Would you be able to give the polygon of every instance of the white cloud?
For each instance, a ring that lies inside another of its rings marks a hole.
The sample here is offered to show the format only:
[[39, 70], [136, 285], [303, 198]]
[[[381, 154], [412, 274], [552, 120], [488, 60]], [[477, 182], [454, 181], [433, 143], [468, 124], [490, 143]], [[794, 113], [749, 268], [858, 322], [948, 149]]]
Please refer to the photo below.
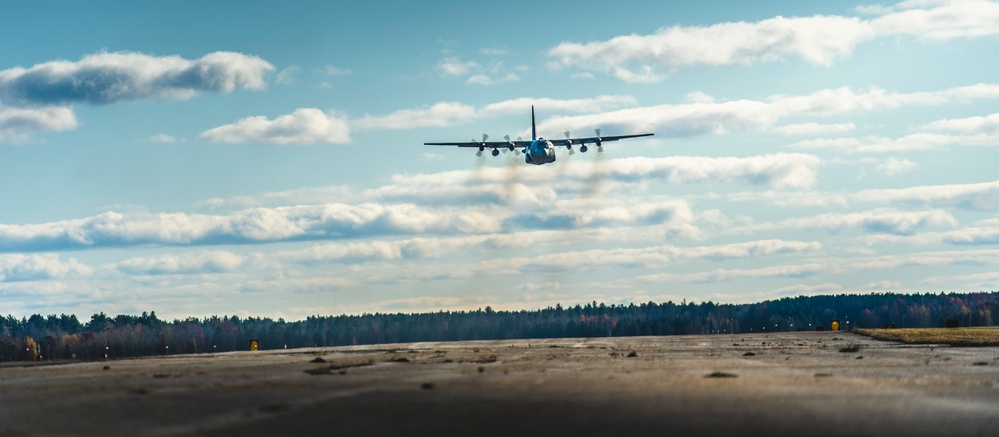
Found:
[[557, 110], [579, 112], [593, 112], [633, 105], [636, 103], [634, 96], [604, 95], [592, 98], [578, 99], [522, 98], [506, 100], [477, 107], [456, 102], [439, 102], [426, 107], [400, 110], [384, 116], [366, 116], [351, 120], [351, 125], [360, 130], [397, 129], [407, 129], [419, 127], [439, 127], [465, 123], [505, 114], [526, 114], [532, 105], [548, 111]]
[[986, 272], [984, 273], [979, 273], [963, 275], [943, 276], [936, 276], [930, 277], [922, 281], [923, 284], [942, 286], [950, 289], [991, 290], [999, 289], [999, 272]]
[[919, 168], [919, 164], [904, 158], [901, 159], [897, 158], [889, 158], [878, 163], [875, 168], [878, 173], [888, 177], [900, 174]]
[[483, 48], [479, 49], [479, 54], [489, 56], [506, 56], [512, 54], [508, 49], [495, 47], [489, 48]]
[[17, 104], [50, 106], [77, 103], [103, 104], [149, 98], [163, 98], [186, 99], [201, 91], [230, 92], [238, 88], [260, 90], [266, 87], [264, 75], [274, 70], [273, 66], [259, 57], [232, 52], [213, 52], [195, 60], [189, 60], [176, 56], [153, 56], [132, 52], [101, 52], [83, 57], [79, 62], [52, 61], [25, 68], [18, 67], [0, 71], [0, 99], [8, 105]]
[[478, 113], [474, 107], [456, 102], [439, 102], [427, 107], [400, 110], [384, 116], [371, 116], [367, 115], [361, 118], [352, 120], [351, 124], [359, 130], [394, 129], [406, 129], [422, 127], [447, 126], [470, 121], [476, 119]]
[[844, 229], [860, 229], [868, 232], [910, 235], [922, 228], [929, 226], [957, 226], [958, 222], [951, 214], [943, 210], [917, 211], [902, 211], [882, 208], [873, 210], [849, 213], [828, 213], [807, 217], [791, 218], [772, 223], [763, 223], [736, 229], [736, 231], [752, 231], [794, 228], [798, 228], [838, 232]]
[[943, 243], [957, 245], [991, 245], [999, 243], [999, 219], [988, 219], [977, 222], [973, 225], [947, 231], [929, 232], [923, 232], [912, 235], [896, 236], [890, 235], [872, 236], [865, 239], [866, 243], [870, 245], [884, 244], [895, 245], [901, 244], [920, 245], [926, 245]]
[[0, 142], [18, 143], [28, 140], [34, 133], [64, 131], [74, 129], [79, 125], [71, 108], [60, 106], [55, 106], [36, 108], [13, 108], [0, 105]]
[[245, 261], [245, 257], [226, 251], [203, 251], [191, 253], [162, 255], [153, 257], [139, 257], [127, 259], [115, 265], [114, 268], [124, 273], [132, 275], [194, 274], [231, 272], [242, 266]]
[[300, 108], [291, 114], [283, 115], [271, 120], [263, 116], [257, 116], [244, 118], [232, 124], [220, 126], [203, 132], [199, 138], [207, 141], [219, 143], [263, 143], [284, 145], [285, 144], [314, 144], [318, 143], [337, 144], [350, 142], [350, 129], [347, 121], [332, 113], [325, 113], [315, 108]]
[[31, 281], [49, 279], [64, 278], [74, 276], [86, 276], [92, 273], [93, 269], [72, 258], [65, 262], [56, 254], [42, 253], [44, 254], [0, 254], [0, 282]]
[[155, 143], [176, 143], [177, 139], [171, 135], [160, 133], [161, 134], [156, 134], [149, 137], [148, 141]]
[[854, 123], [826, 124], [822, 124], [811, 122], [809, 123], [792, 124], [776, 127], [774, 130], [785, 135], [794, 136], [808, 136], [824, 134], [850, 132], [856, 129]]
[[993, 211], [999, 211], [999, 181], [982, 183], [964, 184], [930, 185], [893, 189], [872, 189], [864, 190], [848, 196], [858, 201], [869, 202], [883, 204], [887, 203], [927, 205], [940, 208], [953, 207], [972, 210]]
[[[577, 67], [589, 70], [605, 71], [620, 79], [630, 82], [643, 82], [660, 80], [664, 77], [651, 73], [655, 67], [669, 71], [690, 66], [747, 64], [777, 60], [789, 56], [795, 56], [815, 64], [830, 65], [834, 59], [848, 55], [857, 44], [873, 36], [875, 30], [861, 19], [833, 16], [814, 16], [801, 18], [776, 17], [753, 23], [739, 22], [722, 23], [710, 26], [677, 26], [661, 29], [650, 35], [635, 35], [619, 36], [606, 41], [584, 43], [563, 42], [546, 53], [560, 67]], [[639, 63], [638, 69], [625, 67], [633, 63]]]
[[740, 183], [777, 188], [806, 188], [814, 185], [817, 168], [822, 162], [812, 155], [798, 154], [772, 154], [742, 158], [730, 157], [715, 158], [711, 157], [681, 156], [657, 158], [636, 157], [594, 162], [574, 162], [561, 173], [549, 171], [545, 168], [525, 167], [514, 173], [505, 168], [490, 167], [476, 170], [453, 171], [427, 174], [397, 175], [392, 178], [392, 184], [363, 192], [363, 196], [375, 199], [432, 203], [442, 200], [453, 202], [485, 201], [501, 204], [530, 205], [551, 205], [557, 198], [556, 190], [566, 194], [584, 194], [603, 185], [616, 184], [612, 188], [639, 187], [652, 182], [669, 183]]
[[[215, 142], [261, 142], [277, 144], [302, 143], [341, 143], [350, 141], [350, 130], [410, 129], [420, 127], [440, 127], [466, 123], [500, 115], [519, 113], [534, 105], [544, 111], [567, 111], [585, 114], [548, 117], [538, 124], [539, 133], [543, 135], [587, 131], [600, 127], [607, 134], [620, 132], [653, 131], [659, 136], [678, 137], [767, 129], [787, 116], [827, 116], [911, 105], [937, 105], [954, 101], [999, 97], [999, 85], [979, 84], [931, 92], [899, 94], [875, 88], [859, 93], [847, 88], [821, 90], [808, 95], [794, 96], [773, 96], [765, 101], [741, 100], [719, 102], [702, 92], [689, 97], [690, 103], [635, 107], [636, 101], [632, 96], [608, 95], [584, 99], [517, 98], [477, 107], [457, 102], [439, 102], [429, 106], [401, 110], [382, 116], [367, 115], [349, 120], [309, 107], [271, 121], [262, 116], [251, 117], [204, 132], [201, 138]], [[855, 152], [886, 152], [938, 148], [957, 140], [976, 145], [994, 145], [999, 139], [993, 136], [968, 136], [956, 138], [945, 134], [920, 133], [893, 140], [879, 137], [803, 140], [790, 146], [798, 148], [837, 148]], [[853, 130], [853, 123], [826, 125], [812, 124], [785, 125], [777, 130], [796, 133]]]
[[819, 295], [843, 291], [843, 287], [841, 285], [834, 283], [823, 283], [819, 284], [797, 284], [778, 288], [774, 291], [780, 296], [787, 296], [792, 295], [796, 296], [801, 295]]
[[918, 150], [939, 150], [958, 141], [958, 137], [947, 135], [928, 133], [917, 133], [894, 139], [890, 138], [873, 136], [853, 138], [817, 139], [799, 141], [789, 146], [793, 148], [808, 149], [833, 149], [851, 153], [894, 153]]
[[588, 43], [563, 42], [547, 52], [552, 67], [557, 68], [571, 67], [603, 72], [628, 82], [655, 82], [665, 78], [659, 71], [671, 72], [678, 69], [699, 66], [743, 65], [797, 58], [816, 65], [829, 66], [837, 59], [847, 57], [859, 44], [879, 38], [906, 35], [929, 39], [974, 38], [999, 34], [999, 3], [982, 0], [964, 0], [948, 2], [904, 2], [892, 7], [858, 7], [859, 12], [877, 16], [870, 19], [830, 15], [818, 15], [807, 17], [775, 17], [753, 22], [727, 22], [706, 26], [675, 26], [661, 29], [649, 35], [632, 34]]
[[191, 245], [355, 238], [361, 236], [406, 233], [414, 234], [429, 233], [478, 233], [499, 231], [500, 219], [474, 210], [430, 209], [407, 205], [382, 205], [370, 203], [355, 205], [332, 203], [317, 205], [246, 209], [227, 215], [212, 215], [177, 213], [146, 214], [141, 213], [129, 214], [110, 212], [89, 218], [37, 224], [19, 225], [0, 224], [0, 251], [30, 251], [90, 247], [110, 247], [140, 245]]
[[521, 79], [514, 73], [510, 73], [507, 75], [498, 79], [494, 79], [487, 75], [483, 74], [478, 74], [470, 76], [466, 81], [466, 84], [487, 85], [493, 85], [517, 81]]
[[[668, 158], [632, 158], [568, 166], [562, 174], [535, 168], [525, 170], [516, 183], [495, 183], [512, 177], [507, 168], [496, 168], [415, 175], [397, 175], [388, 186], [362, 191], [337, 188], [266, 194], [261, 199], [215, 200], [210, 205], [256, 204], [272, 201], [314, 202], [318, 199], [345, 197], [362, 203], [321, 202], [307, 205], [247, 208], [223, 215], [176, 213], [110, 212], [88, 218], [36, 224], [14, 225], [0, 224], [0, 252], [143, 245], [208, 245], [309, 240], [335, 240], [386, 235], [440, 234], [444, 233], [479, 234], [520, 229], [568, 229], [584, 227], [662, 226], [661, 231], [682, 236], [696, 235], [693, 212], [685, 201], [652, 199], [628, 202], [627, 207], [615, 204], [603, 205], [572, 197], [586, 194], [595, 183], [637, 188], [649, 182], [679, 183], [734, 182], [781, 188], [798, 188], [813, 185], [818, 159], [810, 155], [778, 154], [745, 158], [674, 157]], [[562, 202], [555, 189], [570, 197]]]
[[[576, 251], [564, 251], [535, 256], [518, 256], [490, 259], [461, 267], [449, 265], [439, 266], [432, 271], [397, 272], [397, 276], [382, 278], [390, 282], [401, 282], [431, 278], [463, 279], [471, 277], [525, 275], [536, 273], [552, 273], [578, 270], [581, 263], [586, 264], [590, 270], [614, 268], [650, 268], [659, 269], [672, 267], [681, 262], [693, 260], [722, 260], [801, 255], [817, 251], [821, 248], [821, 244], [812, 242], [773, 240], [762, 240], [714, 246], [688, 247], [665, 245], [656, 245], [639, 248], [617, 248]], [[677, 275], [657, 274], [638, 278], [640, 282], [669, 281]], [[768, 271], [798, 272], [792, 276], [800, 276], [800, 266], [785, 268], [775, 268]], [[687, 278], [695, 282], [705, 282], [701, 278], [711, 274], [699, 273]], [[768, 276], [775, 273], [748, 273], [743, 276]], [[383, 253], [382, 259], [394, 259]], [[741, 276], [736, 272], [731, 276]]]
[[[530, 68], [524, 65], [518, 65], [512, 69], [516, 71], [510, 71], [501, 60], [494, 59], [486, 66], [474, 61], [464, 61], [459, 57], [453, 56], [442, 59], [436, 68], [440, 76], [448, 78], [465, 77], [465, 85], [479, 85], [488, 86], [518, 81], [522, 78], [516, 72], [526, 72]], [[479, 53], [489, 56], [496, 56], [506, 53], [498, 51], [482, 49]]]
[[[824, 117], [845, 114], [851, 114], [910, 106], [932, 106], [958, 101], [999, 98], [999, 84], [977, 84], [930, 92], [894, 93], [878, 88], [858, 92], [845, 87], [821, 90], [805, 95], [777, 95], [764, 100], [743, 100], [717, 101], [703, 93], [697, 94], [694, 102], [628, 108], [594, 114], [550, 117], [539, 123], [538, 129], [545, 132], [584, 131], [599, 127], [604, 128], [605, 135], [611, 132], [655, 132], [657, 136], [680, 137], [768, 129], [784, 118], [807, 116]], [[950, 136], [937, 134], [915, 134], [897, 140], [875, 137], [863, 139], [850, 138], [809, 140], [796, 143], [792, 147], [809, 148], [826, 148], [833, 147], [861, 151], [891, 151], [938, 147], [954, 139]], [[983, 138], [978, 143], [996, 142], [996, 139]]]
[[207, 91], [227, 93], [239, 88], [258, 90], [266, 88], [264, 77], [275, 68], [259, 57], [230, 52], [214, 52], [195, 60], [189, 60], [176, 56], [153, 56], [132, 52], [100, 52], [83, 57], [80, 61], [50, 61], [27, 68], [17, 67], [0, 71], [0, 142], [24, 142], [37, 133], [73, 130], [78, 126], [71, 105], [75, 103], [110, 104], [125, 101], [154, 98], [187, 99], [199, 92]]
[[446, 76], [464, 76], [472, 72], [481, 70], [482, 66], [476, 62], [470, 61], [464, 62], [456, 57], [449, 57], [444, 59], [439, 63], [437, 68], [441, 75]]
[[940, 40], [959, 38], [975, 38], [999, 34], [999, 3], [985, 0], [964, 0], [934, 1], [904, 1], [885, 11], [883, 15], [870, 21], [878, 30], [879, 34], [888, 36], [905, 34], [927, 39]]
[[703, 272], [676, 274], [661, 274], [642, 276], [637, 279], [646, 282], [678, 281], [696, 283], [708, 283], [727, 282], [739, 279], [780, 278], [797, 278], [811, 276], [824, 272], [829, 269], [826, 265], [817, 263], [793, 265], [775, 265], [752, 269], [719, 269]]
[[688, 156], [680, 157], [654, 158], [637, 157], [612, 160], [602, 169], [597, 170], [611, 178], [627, 181], [633, 179], [658, 180], [669, 183], [713, 182], [735, 182], [769, 186], [775, 188], [808, 188], [814, 185], [817, 167], [822, 163], [816, 156], [801, 154], [771, 154], [760, 156], [742, 158], [728, 157], [717, 158]]
[[337, 77], [350, 75], [354, 72], [351, 69], [338, 67], [331, 65], [327, 65], [321, 70], [323, 74], [333, 77]]
[[281, 85], [285, 85], [286, 86], [294, 84], [296, 80], [296, 75], [301, 71], [300, 67], [296, 66], [291, 66], [280, 71], [275, 77], [275, 82]]
[[717, 103], [694, 103], [673, 105], [669, 104], [654, 106], [623, 109], [597, 114], [587, 115], [550, 117], [537, 124], [539, 132], [589, 131], [598, 127], [602, 127], [605, 135], [614, 133], [655, 132], [657, 136], [682, 137], [710, 134], [720, 134], [732, 131], [743, 131], [767, 127], [777, 121], [778, 117], [765, 102], [746, 100]]
[[995, 113], [987, 116], [979, 116], [957, 119], [946, 119], [934, 121], [923, 126], [924, 129], [932, 130], [947, 131], [965, 135], [991, 134], [992, 135], [999, 133], [999, 113]]

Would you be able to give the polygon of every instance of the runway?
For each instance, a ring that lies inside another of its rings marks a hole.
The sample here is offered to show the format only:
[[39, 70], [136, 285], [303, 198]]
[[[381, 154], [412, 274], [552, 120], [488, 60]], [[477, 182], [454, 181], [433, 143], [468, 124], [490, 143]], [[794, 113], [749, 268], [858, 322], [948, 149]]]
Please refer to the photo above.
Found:
[[913, 346], [875, 340], [845, 332], [794, 332], [790, 333], [396, 344], [175, 356], [29, 367], [0, 367], [0, 435], [362, 435], [505, 435], [693, 435], [992, 436], [999, 427], [999, 348], [959, 348], [936, 345]]

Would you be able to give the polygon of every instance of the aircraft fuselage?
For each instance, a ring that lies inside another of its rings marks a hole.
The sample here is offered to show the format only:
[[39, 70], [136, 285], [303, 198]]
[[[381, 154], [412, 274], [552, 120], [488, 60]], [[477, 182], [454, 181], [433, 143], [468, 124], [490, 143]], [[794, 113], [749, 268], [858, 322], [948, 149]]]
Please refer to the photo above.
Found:
[[525, 162], [529, 164], [540, 165], [549, 163], [553, 163], [556, 159], [555, 147], [551, 142], [543, 138], [539, 138], [525, 148]]
[[571, 138], [569, 132], [565, 131], [565, 139], [553, 141], [537, 137], [534, 109], [532, 104], [531, 111], [531, 140], [511, 140], [508, 134], [503, 141], [487, 141], [488, 135], [483, 133], [481, 141], [473, 139], [467, 142], [426, 142], [425, 145], [466, 147], [478, 149], [477, 156], [481, 156], [488, 147], [492, 156], [499, 156], [501, 150], [525, 154], [525, 164], [541, 165], [556, 162], [556, 147], [565, 147], [572, 154], [574, 145], [578, 146], [579, 152], [584, 153], [588, 150], [587, 143], [595, 144], [598, 152], [602, 152], [602, 143], [609, 141], [616, 141], [622, 139], [650, 136], [654, 133], [635, 134], [612, 136], [601, 136], [600, 129], [594, 129], [596, 136]]

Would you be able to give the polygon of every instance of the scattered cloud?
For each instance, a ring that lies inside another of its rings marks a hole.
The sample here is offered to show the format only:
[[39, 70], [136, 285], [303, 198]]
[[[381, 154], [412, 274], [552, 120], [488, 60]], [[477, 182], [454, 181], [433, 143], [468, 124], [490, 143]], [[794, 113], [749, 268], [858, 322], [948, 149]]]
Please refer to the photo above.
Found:
[[[539, 132], [587, 131], [599, 127], [608, 132], [654, 131], [658, 136], [681, 137], [769, 129], [784, 118], [795, 116], [829, 116], [896, 108], [908, 105], [928, 106], [976, 99], [999, 98], [999, 84], [977, 84], [932, 92], [892, 93], [876, 87], [860, 93], [847, 88], [821, 90], [811, 94], [795, 96], [777, 95], [765, 100], [744, 100], [718, 101], [705, 93], [691, 93], [687, 103], [637, 107], [633, 96], [609, 95], [586, 99], [518, 98], [477, 107], [458, 102], [440, 102], [424, 107], [399, 110], [386, 115], [350, 119], [313, 108], [298, 109], [293, 114], [281, 116], [272, 121], [262, 116], [249, 117], [232, 124], [205, 131], [200, 138], [214, 142], [258, 142], [276, 144], [349, 143], [351, 129], [364, 130], [403, 129], [452, 126], [506, 114], [520, 113], [532, 105], [548, 111], [576, 112], [584, 115], [560, 115], [543, 119], [538, 125]], [[974, 145], [999, 145], [999, 136], [984, 134], [958, 136], [933, 133], [918, 133], [895, 139], [878, 137], [819, 139], [802, 140], [789, 147], [808, 149], [838, 149], [854, 152], [896, 152], [909, 150], [941, 148], [956, 141]], [[776, 131], [791, 135], [817, 134], [823, 132], [847, 132], [855, 128], [852, 123], [830, 124], [802, 123], [776, 127]], [[968, 120], [943, 121], [929, 125], [939, 129], [954, 129], [955, 123], [990, 125], [991, 119], [980, 121]]]
[[7, 105], [29, 105], [56, 106], [76, 103], [107, 104], [123, 101], [154, 98], [188, 99], [198, 92], [205, 91], [228, 93], [238, 88], [257, 90], [266, 88], [264, 76], [274, 70], [273, 66], [259, 57], [233, 52], [213, 52], [195, 60], [189, 60], [176, 56], [154, 56], [133, 52], [101, 52], [83, 57], [80, 61], [50, 61], [27, 68], [17, 67], [0, 71], [0, 99]]
[[479, 54], [487, 56], [507, 56], [511, 54], [510, 50], [505, 48], [497, 47], [490, 47], [484, 48], [479, 49]]
[[956, 227], [959, 222], [948, 212], [940, 209], [927, 211], [904, 211], [882, 208], [873, 210], [849, 213], [828, 213], [812, 216], [787, 219], [777, 222], [756, 224], [736, 229], [736, 231], [754, 231], [796, 228], [825, 231], [833, 233], [840, 232], [845, 229], [857, 229], [872, 233], [884, 233], [900, 235], [912, 235], [918, 230], [930, 226], [943, 226]]
[[[486, 66], [474, 61], [463, 61], [460, 57], [452, 56], [441, 60], [436, 69], [440, 75], [447, 78], [466, 77], [465, 85], [481, 85], [488, 86], [511, 82], [519, 81], [520, 77], [516, 72], [527, 72], [528, 66], [520, 65], [514, 68], [515, 72], [509, 70], [501, 60], [494, 59]], [[498, 56], [506, 53], [498, 51], [482, 49], [479, 53], [488, 56]]]
[[904, 158], [889, 158], [880, 162], [875, 166], [875, 170], [880, 174], [887, 176], [893, 176], [911, 171], [920, 167], [919, 164]]
[[72, 258], [63, 262], [57, 254], [44, 253], [40, 254], [15, 254], [0, 254], [0, 283], [6, 282], [32, 281], [63, 278], [74, 276], [86, 276], [93, 273], [93, 269]]
[[947, 231], [923, 232], [915, 235], [895, 236], [884, 235], [878, 236], [870, 236], [865, 239], [865, 243], [871, 245], [885, 244], [892, 245], [904, 244], [915, 245], [946, 244], [970, 246], [999, 244], [999, 219], [992, 218], [982, 220], [971, 225]]
[[822, 124], [811, 122], [807, 123], [792, 124], [776, 127], [774, 130], [782, 134], [790, 136], [810, 136], [824, 134], [852, 132], [856, 129], [854, 123]]
[[520, 79], [516, 74], [511, 73], [500, 79], [493, 79], [487, 75], [483, 74], [477, 74], [469, 77], [466, 81], [467, 84], [489, 85], [493, 85], [515, 81], [519, 81]]
[[366, 116], [352, 120], [351, 125], [360, 130], [399, 129], [407, 129], [419, 127], [440, 127], [466, 123], [506, 114], [526, 114], [532, 104], [549, 111], [593, 112], [635, 105], [636, 101], [633, 96], [605, 95], [592, 98], [577, 99], [521, 98], [506, 100], [477, 107], [457, 102], [440, 102], [425, 107], [401, 110], [382, 116]]
[[245, 263], [245, 257], [227, 251], [203, 251], [201, 252], [163, 255], [152, 257], [139, 257], [127, 259], [115, 265], [115, 269], [123, 273], [131, 275], [196, 274], [232, 272]]
[[983, 116], [979, 116], [956, 119], [946, 119], [934, 121], [923, 126], [926, 130], [945, 131], [966, 135], [987, 134], [995, 134], [999, 133], [999, 113]]
[[265, 76], [274, 70], [273, 66], [259, 57], [232, 52], [213, 52], [191, 61], [178, 56], [154, 56], [133, 52], [100, 52], [83, 57], [80, 61], [51, 61], [35, 65], [29, 68], [17, 67], [0, 71], [0, 142], [24, 142], [39, 133], [72, 130], [78, 125], [71, 105], [81, 103], [100, 105], [143, 99], [165, 98], [185, 100], [200, 92], [216, 92], [227, 93], [237, 89], [261, 90], [266, 87]]
[[260, 143], [284, 145], [289, 144], [340, 144], [350, 142], [350, 128], [347, 121], [339, 117], [334, 113], [325, 113], [315, 108], [300, 108], [289, 114], [277, 117], [272, 120], [262, 116], [254, 116], [241, 119], [232, 124], [220, 126], [203, 132], [199, 138], [210, 142], [221, 143]]
[[168, 134], [160, 133], [161, 134], [156, 134], [149, 137], [148, 141], [155, 143], [168, 143], [168, 144], [177, 142], [176, 138]]
[[649, 35], [631, 34], [588, 43], [562, 42], [547, 52], [552, 68], [573, 68], [602, 72], [627, 82], [640, 83], [657, 82], [665, 79], [665, 75], [680, 69], [701, 66], [747, 65], [795, 58], [820, 66], [830, 66], [838, 59], [848, 57], [858, 45], [879, 38], [909, 35], [925, 39], [942, 40], [957, 38], [975, 38], [999, 34], [999, 3], [983, 0], [903, 2], [891, 7], [876, 6], [858, 8], [859, 13], [875, 16], [867, 19], [832, 15], [816, 15], [808, 17], [775, 17], [753, 22], [727, 22], [706, 26], [674, 26], [660, 29]]
[[[831, 16], [814, 16], [799, 18], [776, 17], [753, 23], [739, 22], [722, 23], [709, 26], [675, 26], [661, 29], [650, 35], [629, 35], [616, 37], [609, 40], [586, 43], [563, 42], [548, 51], [547, 55], [557, 68], [574, 67], [586, 70], [602, 71], [626, 82], [652, 82], [664, 80], [665, 76], [653, 73], [657, 68], [670, 72], [684, 67], [748, 64], [774, 61], [792, 55], [812, 63], [828, 66], [837, 58], [847, 56], [857, 44], [872, 37], [875, 29], [858, 18]], [[638, 63], [637, 69], [628, 65]]]
[[[550, 132], [586, 130], [601, 126], [607, 131], [642, 132], [654, 131], [657, 136], [682, 137], [768, 129], [784, 118], [807, 116], [820, 117], [859, 113], [910, 106], [932, 106], [955, 102], [999, 98], [999, 84], [977, 84], [930, 92], [894, 93], [878, 88], [858, 92], [846, 87], [820, 90], [806, 95], [776, 95], [764, 100], [740, 100], [718, 101], [700, 92], [694, 102], [628, 108], [593, 114], [551, 117], [538, 124], [539, 129]], [[953, 140], [950, 136], [933, 134], [916, 134], [897, 140], [871, 138], [864, 140], [853, 138], [806, 140], [796, 143], [791, 147], [806, 148], [826, 148], [833, 147], [851, 150], [876, 151], [892, 151], [939, 147], [942, 143]]]
[[9, 143], [19, 143], [27, 141], [36, 133], [65, 131], [74, 129], [79, 125], [71, 108], [62, 106], [55, 106], [36, 108], [19, 108], [7, 107], [0, 104], [0, 142]]
[[301, 68], [297, 66], [291, 66], [280, 71], [275, 77], [275, 82], [280, 85], [288, 86], [294, 84], [297, 78], [297, 74], [301, 71]]
[[456, 102], [439, 102], [426, 107], [400, 110], [384, 116], [365, 116], [351, 122], [357, 128], [363, 130], [390, 129], [408, 129], [418, 127], [448, 126], [467, 122], [477, 118], [477, 110], [472, 106]]
[[[509, 179], [508, 170], [500, 168], [395, 176], [390, 185], [368, 190], [353, 190], [352, 198], [359, 203], [317, 202], [315, 196], [325, 199], [336, 193], [352, 192], [344, 189], [316, 190], [309, 193], [271, 193], [264, 198], [310, 203], [291, 206], [251, 207], [224, 214], [110, 212], [86, 218], [37, 224], [14, 225], [0, 224], [0, 252], [63, 250], [98, 247], [215, 245], [296, 241], [338, 240], [365, 237], [401, 235], [477, 234], [521, 230], [572, 229], [587, 227], [662, 226], [662, 232], [695, 236], [694, 216], [687, 202], [674, 200], [630, 201], [628, 205], [601, 205], [582, 200], [559, 200], [559, 190], [571, 199], [581, 196], [596, 173], [607, 184], [616, 185], [622, 194], [627, 187], [637, 189], [648, 183], [705, 183], [728, 182], [782, 188], [808, 187], [813, 184], [819, 159], [808, 155], [778, 154], [745, 158], [674, 157], [668, 158], [630, 158], [569, 166], [561, 175], [538, 168], [523, 174], [519, 182], [498, 184], [494, 181]], [[250, 199], [241, 201], [246, 205], [263, 202]], [[212, 204], [239, 204], [219, 199]]]
[[470, 61], [462, 61], [457, 57], [449, 57], [442, 60], [438, 65], [437, 69], [440, 74], [445, 77], [462, 76], [468, 75], [472, 72], [481, 70], [482, 66], [476, 62]]
[[968, 210], [985, 211], [999, 211], [999, 181], [982, 183], [962, 184], [929, 185], [892, 189], [873, 189], [863, 190], [849, 196], [854, 200], [882, 204], [905, 204], [922, 205], [940, 208], [946, 208], [955, 207]]
[[328, 76], [334, 77], [338, 77], [345, 76], [353, 74], [352, 70], [347, 68], [337, 67], [332, 65], [328, 65], [321, 69], [322, 73]]

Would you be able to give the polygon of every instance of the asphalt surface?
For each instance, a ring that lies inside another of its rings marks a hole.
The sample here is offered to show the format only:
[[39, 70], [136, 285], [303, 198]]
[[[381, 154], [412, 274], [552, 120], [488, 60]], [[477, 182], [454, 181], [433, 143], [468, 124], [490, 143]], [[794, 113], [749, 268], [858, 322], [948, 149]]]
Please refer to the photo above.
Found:
[[[586, 436], [590, 435], [953, 436], [999, 436], [999, 348], [960, 348], [935, 345], [912, 346], [878, 341], [846, 332], [797, 332], [793, 333], [400, 344], [176, 356], [45, 366], [0, 368], [0, 435], [294, 435], [298, 436], [499, 435]], [[860, 345], [856, 352], [839, 351], [850, 345]]]

